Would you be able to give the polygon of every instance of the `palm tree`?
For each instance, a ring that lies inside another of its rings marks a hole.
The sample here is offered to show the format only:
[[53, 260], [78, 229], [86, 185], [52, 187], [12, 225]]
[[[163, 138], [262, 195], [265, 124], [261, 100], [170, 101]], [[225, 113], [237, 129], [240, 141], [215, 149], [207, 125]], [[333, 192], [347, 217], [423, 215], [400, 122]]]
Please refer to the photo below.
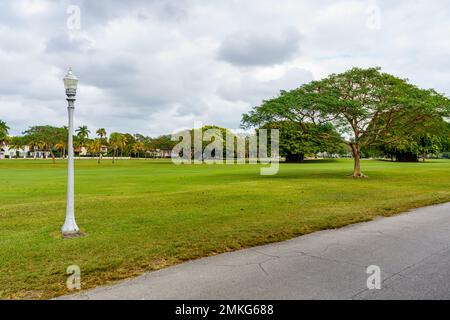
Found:
[[38, 140], [37, 140], [35, 145], [39, 151], [43, 152], [42, 157], [45, 159], [47, 159], [47, 155], [46, 151], [47, 149], [47, 145], [44, 141]]
[[96, 133], [99, 137], [100, 139], [104, 139], [102, 138], [106, 137], [106, 130], [103, 128], [101, 128], [97, 130]]
[[121, 134], [116, 132], [112, 132], [109, 139], [109, 143], [111, 147], [113, 150], [113, 158], [112, 162], [114, 165], [115, 161], [115, 157], [118, 149], [120, 148], [121, 144]]
[[89, 137], [90, 131], [89, 131], [87, 126], [86, 125], [80, 126], [79, 126], [77, 130], [76, 128], [77, 136], [81, 138], [85, 138], [85, 139]]
[[127, 145], [128, 141], [128, 139], [126, 135], [122, 134], [120, 134], [120, 138], [119, 141], [121, 153], [121, 158], [123, 155], [123, 151]]
[[100, 142], [98, 146], [98, 153], [99, 155], [98, 160], [98, 164], [100, 164], [101, 159], [102, 155], [101, 151], [102, 145], [104, 140], [103, 140], [106, 136], [106, 130], [103, 128], [99, 128], [96, 132], [96, 133], [99, 137]]
[[123, 155], [123, 151], [127, 145], [128, 141], [128, 139], [125, 134], [115, 132], [110, 134], [110, 145], [113, 149], [113, 164], [115, 161], [115, 157], [117, 156], [117, 152], [120, 148], [121, 153], [121, 157]]
[[[39, 137], [36, 136], [26, 137], [27, 144], [30, 148], [30, 150], [33, 150], [33, 157], [35, 161], [37, 158], [37, 153], [38, 151], [42, 153], [44, 151], [48, 150], [47, 149], [47, 145], [45, 141], [44, 141]], [[44, 152], [42, 156], [46, 157], [46, 153]]]
[[63, 151], [61, 153], [61, 156], [64, 160], [66, 153], [67, 143], [66, 143], [62, 141], [56, 144], [55, 145], [55, 149]]
[[33, 150], [33, 157], [35, 161], [37, 157], [36, 156], [36, 151], [39, 147], [39, 142], [37, 140], [33, 139], [28, 139], [28, 145], [30, 148], [30, 150]]
[[[100, 150], [102, 145], [102, 141], [99, 139], [95, 139], [89, 142], [88, 149], [89, 153], [95, 154], [98, 150]], [[100, 163], [100, 156], [99, 154], [98, 163]]]
[[139, 160], [140, 152], [145, 151], [145, 147], [144, 142], [138, 141], [136, 141], [132, 146], [132, 152], [133, 152], [136, 158], [136, 154]]
[[90, 132], [88, 129], [89, 128], [85, 125], [81, 126], [79, 126], [78, 129], [74, 130], [77, 132], [78, 141], [78, 145], [80, 149], [80, 154], [81, 152], [81, 148], [85, 147], [87, 146], [87, 142]]
[[66, 157], [66, 151], [68, 147], [68, 128], [67, 126], [63, 126], [60, 131], [61, 131], [59, 136], [58, 134], [58, 138], [59, 142], [56, 143], [54, 147], [58, 150], [62, 150], [61, 156], [64, 158]]

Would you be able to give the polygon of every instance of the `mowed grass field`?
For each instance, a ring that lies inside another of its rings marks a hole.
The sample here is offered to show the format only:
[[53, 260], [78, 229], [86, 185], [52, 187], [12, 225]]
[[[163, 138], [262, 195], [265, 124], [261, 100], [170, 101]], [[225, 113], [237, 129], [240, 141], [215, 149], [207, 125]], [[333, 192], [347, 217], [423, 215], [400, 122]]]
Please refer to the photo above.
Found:
[[23, 298], [38, 299], [53, 297], [67, 293], [66, 284], [66, 268], [70, 265], [80, 265], [83, 289], [125, 278], [188, 260], [247, 247], [286, 239], [318, 230], [337, 227], [356, 222], [369, 220], [377, 216], [387, 216], [416, 207], [450, 201], [450, 161], [439, 160], [422, 163], [397, 163], [371, 160], [363, 161], [364, 172], [370, 178], [357, 180], [347, 177], [352, 171], [352, 160], [321, 160], [297, 164], [281, 164], [279, 175], [261, 177], [258, 165], [191, 165], [177, 166], [168, 161], [142, 160], [122, 160], [113, 165], [110, 160], [104, 160], [100, 166], [93, 160], [76, 161], [76, 220], [86, 237], [63, 240], [59, 232], [65, 218], [66, 162], [60, 160], [54, 165], [51, 161], [17, 160], [0, 160], [0, 298], [7, 299]]

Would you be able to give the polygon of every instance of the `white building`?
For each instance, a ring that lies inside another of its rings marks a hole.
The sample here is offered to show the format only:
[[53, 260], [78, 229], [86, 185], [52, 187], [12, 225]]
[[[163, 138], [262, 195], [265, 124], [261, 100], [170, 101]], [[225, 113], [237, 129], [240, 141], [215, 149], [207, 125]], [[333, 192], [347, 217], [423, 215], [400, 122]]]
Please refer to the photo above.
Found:
[[[87, 156], [89, 155], [96, 156], [98, 152], [90, 152], [86, 147], [82, 147], [80, 148], [75, 148], [74, 151], [76, 155], [83, 156]], [[101, 154], [103, 155], [108, 153], [108, 147], [104, 145], [102, 145], [100, 151]]]
[[47, 158], [50, 156], [50, 152], [46, 151], [42, 151], [37, 149], [31, 150], [29, 146], [25, 146], [24, 148], [18, 149], [7, 146], [9, 145], [5, 145], [1, 147], [0, 148], [0, 159], [10, 158], [29, 158], [27, 157], [36, 158]]
[[30, 151], [28, 146], [27, 146], [22, 149], [17, 149], [9, 147], [8, 145], [5, 145], [0, 148], [0, 159], [9, 158], [26, 158], [28, 154], [29, 150]]

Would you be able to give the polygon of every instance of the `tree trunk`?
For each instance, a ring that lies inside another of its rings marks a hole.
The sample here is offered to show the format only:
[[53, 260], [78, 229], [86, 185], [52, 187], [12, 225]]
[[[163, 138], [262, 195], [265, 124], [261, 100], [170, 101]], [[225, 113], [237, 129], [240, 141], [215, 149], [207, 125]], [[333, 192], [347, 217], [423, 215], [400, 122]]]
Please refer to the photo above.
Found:
[[114, 164], [115, 162], [115, 158], [116, 150], [113, 150], [113, 159], [112, 163]]
[[353, 177], [356, 178], [360, 178], [364, 177], [364, 176], [361, 171], [361, 153], [359, 145], [355, 144], [352, 144], [351, 146], [352, 150], [352, 154], [354, 159], [354, 168]]
[[354, 168], [353, 177], [357, 178], [362, 177], [361, 167], [361, 163], [360, 154], [356, 153], [354, 156]]

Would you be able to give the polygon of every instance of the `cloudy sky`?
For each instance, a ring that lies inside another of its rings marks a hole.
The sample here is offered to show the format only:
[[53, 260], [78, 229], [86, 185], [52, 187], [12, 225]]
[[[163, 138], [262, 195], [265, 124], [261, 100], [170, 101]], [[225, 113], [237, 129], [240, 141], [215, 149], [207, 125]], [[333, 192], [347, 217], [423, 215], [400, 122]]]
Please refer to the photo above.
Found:
[[70, 65], [80, 80], [75, 125], [88, 125], [93, 132], [101, 126], [109, 131], [137, 132], [153, 136], [192, 126], [194, 121], [234, 128], [238, 127], [242, 114], [265, 99], [274, 96], [281, 89], [291, 89], [309, 81], [356, 66], [362, 67], [379, 66], [385, 71], [406, 78], [423, 87], [433, 87], [444, 94], [450, 95], [450, 7], [447, 0], [364, 1], [236, 0], [130, 0], [126, 1], [112, 0], [1, 0], [0, 5], [0, 118], [9, 124], [12, 134], [19, 134], [29, 126], [37, 124], [65, 125], [67, 113], [62, 78]]

